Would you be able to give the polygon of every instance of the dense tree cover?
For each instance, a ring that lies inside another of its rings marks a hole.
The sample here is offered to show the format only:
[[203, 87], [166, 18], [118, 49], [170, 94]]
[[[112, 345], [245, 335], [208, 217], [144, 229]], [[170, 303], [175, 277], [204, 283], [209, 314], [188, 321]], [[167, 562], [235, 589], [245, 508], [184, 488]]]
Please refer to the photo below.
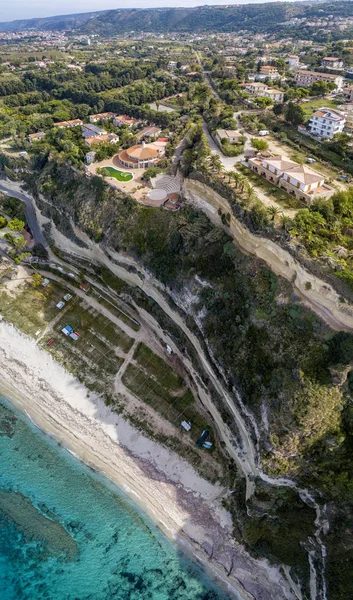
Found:
[[345, 191], [336, 193], [329, 199], [316, 200], [309, 208], [299, 210], [289, 228], [291, 235], [299, 238], [311, 255], [329, 263], [334, 270], [337, 276], [342, 278], [353, 290], [353, 263], [352, 259], [353, 239], [353, 187]]
[[[5, 78], [0, 76], [0, 94], [3, 98], [3, 103], [0, 107], [0, 139], [10, 136], [19, 136], [18, 143], [23, 146], [24, 137], [32, 132], [51, 129], [54, 122], [80, 118], [85, 121], [91, 113], [109, 111], [124, 112], [146, 119], [154, 115], [147, 103], [187, 90], [190, 85], [189, 79], [184, 76], [173, 77], [168, 73], [158, 70], [152, 62], [141, 63], [135, 60], [126, 63], [113, 61], [105, 64], [88, 64], [84, 71], [71, 71], [57, 65], [44, 71], [36, 69], [25, 71], [20, 76]], [[160, 111], [154, 122], [166, 127], [177, 117]]]
[[[264, 6], [260, 4], [217, 7], [212, 6], [185, 8], [171, 8], [138, 10], [134, 9], [114, 10], [63, 17], [51, 17], [43, 19], [36, 19], [35, 25], [32, 21], [24, 20], [15, 23], [1, 23], [1, 30], [26, 29], [36, 27], [40, 29], [79, 29], [81, 33], [96, 33], [103, 35], [121, 34], [132, 31], [146, 31], [159, 33], [164, 32], [221, 32], [247, 30], [255, 32], [259, 31], [280, 32], [282, 36], [288, 29], [279, 25], [293, 17], [323, 17], [331, 14], [341, 16], [352, 16], [353, 8], [349, 2], [335, 2], [333, 3], [320, 3], [320, 6], [310, 4], [292, 3], [285, 4], [269, 3]], [[298, 27], [290, 28], [290, 35], [299, 35], [312, 38], [312, 28]], [[346, 37], [346, 31], [341, 32], [337, 30], [340, 37]]]

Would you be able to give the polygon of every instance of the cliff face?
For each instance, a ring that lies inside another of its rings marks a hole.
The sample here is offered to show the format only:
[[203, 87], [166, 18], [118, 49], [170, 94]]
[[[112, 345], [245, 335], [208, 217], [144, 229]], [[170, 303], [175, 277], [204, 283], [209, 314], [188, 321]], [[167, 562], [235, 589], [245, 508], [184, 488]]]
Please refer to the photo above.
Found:
[[[131, 199], [110, 189], [98, 178], [89, 179], [55, 162], [48, 162], [41, 171], [26, 178], [41, 210], [54, 221], [67, 237], [73, 238], [72, 222], [96, 241], [132, 256], [171, 290], [174, 299], [183, 309], [184, 317], [208, 349], [220, 376], [226, 379], [235, 404], [240, 407], [248, 422], [269, 475], [294, 477], [302, 484], [319, 491], [322, 504], [326, 503], [333, 525], [330, 535], [324, 539], [328, 546], [328, 575], [330, 598], [347, 600], [353, 596], [348, 572], [353, 560], [353, 545], [348, 526], [353, 504], [353, 490], [351, 486], [353, 434], [350, 382], [333, 379], [331, 373], [337, 364], [346, 365], [353, 359], [353, 338], [350, 334], [336, 333], [305, 307], [294, 293], [291, 282], [276, 276], [264, 262], [245, 254], [233, 244], [229, 232], [215, 225], [219, 217], [215, 206], [208, 213], [214, 224], [200, 210], [200, 201], [212, 204], [213, 195], [205, 189], [192, 190], [188, 182], [185, 187], [189, 199], [197, 197], [198, 208], [186, 207], [177, 214], [141, 207]], [[255, 494], [246, 508], [240, 482], [236, 493], [229, 499], [229, 507], [235, 515], [235, 534], [255, 553], [286, 564], [304, 581], [308, 581], [308, 539], [313, 537], [314, 511], [292, 490], [257, 482]], [[224, 417], [237, 432], [232, 418], [225, 412]], [[344, 568], [338, 566], [344, 554]]]

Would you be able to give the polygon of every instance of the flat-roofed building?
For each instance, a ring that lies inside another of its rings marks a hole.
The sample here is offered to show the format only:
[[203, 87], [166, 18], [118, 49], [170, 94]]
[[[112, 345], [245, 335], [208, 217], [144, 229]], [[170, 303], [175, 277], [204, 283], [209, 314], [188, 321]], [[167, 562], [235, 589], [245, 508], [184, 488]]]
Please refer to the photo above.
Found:
[[257, 82], [250, 82], [244, 85], [246, 90], [253, 95], [257, 97], [265, 97], [269, 98], [274, 102], [278, 103], [282, 103], [284, 98], [284, 92], [270, 87], [263, 83]]
[[345, 113], [329, 108], [323, 107], [314, 112], [314, 113], [310, 119], [308, 126], [311, 134], [326, 138], [332, 138], [335, 134], [343, 132], [346, 121]]
[[353, 86], [349, 86], [342, 89], [342, 94], [345, 99], [349, 102], [353, 101]]
[[279, 74], [277, 68], [271, 65], [262, 65], [260, 68], [260, 73], [267, 76], [272, 78], [275, 77], [279, 76]]
[[338, 75], [330, 74], [321, 72], [317, 72], [304, 70], [298, 70], [295, 74], [295, 78], [296, 84], [302, 87], [310, 87], [314, 83], [318, 81], [322, 81], [334, 83], [339, 91], [343, 85], [343, 77]]
[[332, 69], [342, 69], [344, 64], [342, 59], [334, 57], [324, 57], [322, 60], [321, 66], [325, 68]]

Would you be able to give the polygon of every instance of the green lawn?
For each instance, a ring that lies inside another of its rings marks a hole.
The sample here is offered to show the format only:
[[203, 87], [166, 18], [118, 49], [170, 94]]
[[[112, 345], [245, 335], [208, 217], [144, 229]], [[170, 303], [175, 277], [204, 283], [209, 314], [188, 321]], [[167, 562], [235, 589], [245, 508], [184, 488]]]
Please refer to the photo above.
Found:
[[98, 171], [102, 174], [110, 177], [114, 177], [116, 179], [121, 182], [128, 182], [132, 180], [133, 178], [133, 174], [129, 172], [120, 171], [120, 170], [113, 168], [115, 167], [105, 166], [107, 167], [103, 167]]
[[307, 102], [302, 102], [300, 105], [304, 111], [305, 115], [305, 120], [309, 119], [315, 110], [323, 107], [330, 108], [337, 108], [337, 104], [333, 101], [325, 98], [319, 98], [311, 100]]

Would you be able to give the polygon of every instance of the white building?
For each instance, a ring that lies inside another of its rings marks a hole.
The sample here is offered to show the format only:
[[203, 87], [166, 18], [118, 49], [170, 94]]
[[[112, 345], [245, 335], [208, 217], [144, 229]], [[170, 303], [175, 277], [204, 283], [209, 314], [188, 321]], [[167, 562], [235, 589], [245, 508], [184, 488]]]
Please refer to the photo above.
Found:
[[327, 108], [319, 108], [312, 116], [309, 122], [309, 129], [311, 133], [320, 137], [331, 138], [336, 134], [343, 132], [345, 126], [346, 120], [345, 114], [336, 110]]
[[286, 61], [288, 64], [290, 69], [293, 70], [294, 70], [300, 67], [299, 66], [300, 61], [299, 56], [295, 55], [289, 55]]
[[332, 69], [342, 69], [344, 64], [342, 59], [334, 57], [324, 57], [322, 60], [321, 66], [325, 68]]

